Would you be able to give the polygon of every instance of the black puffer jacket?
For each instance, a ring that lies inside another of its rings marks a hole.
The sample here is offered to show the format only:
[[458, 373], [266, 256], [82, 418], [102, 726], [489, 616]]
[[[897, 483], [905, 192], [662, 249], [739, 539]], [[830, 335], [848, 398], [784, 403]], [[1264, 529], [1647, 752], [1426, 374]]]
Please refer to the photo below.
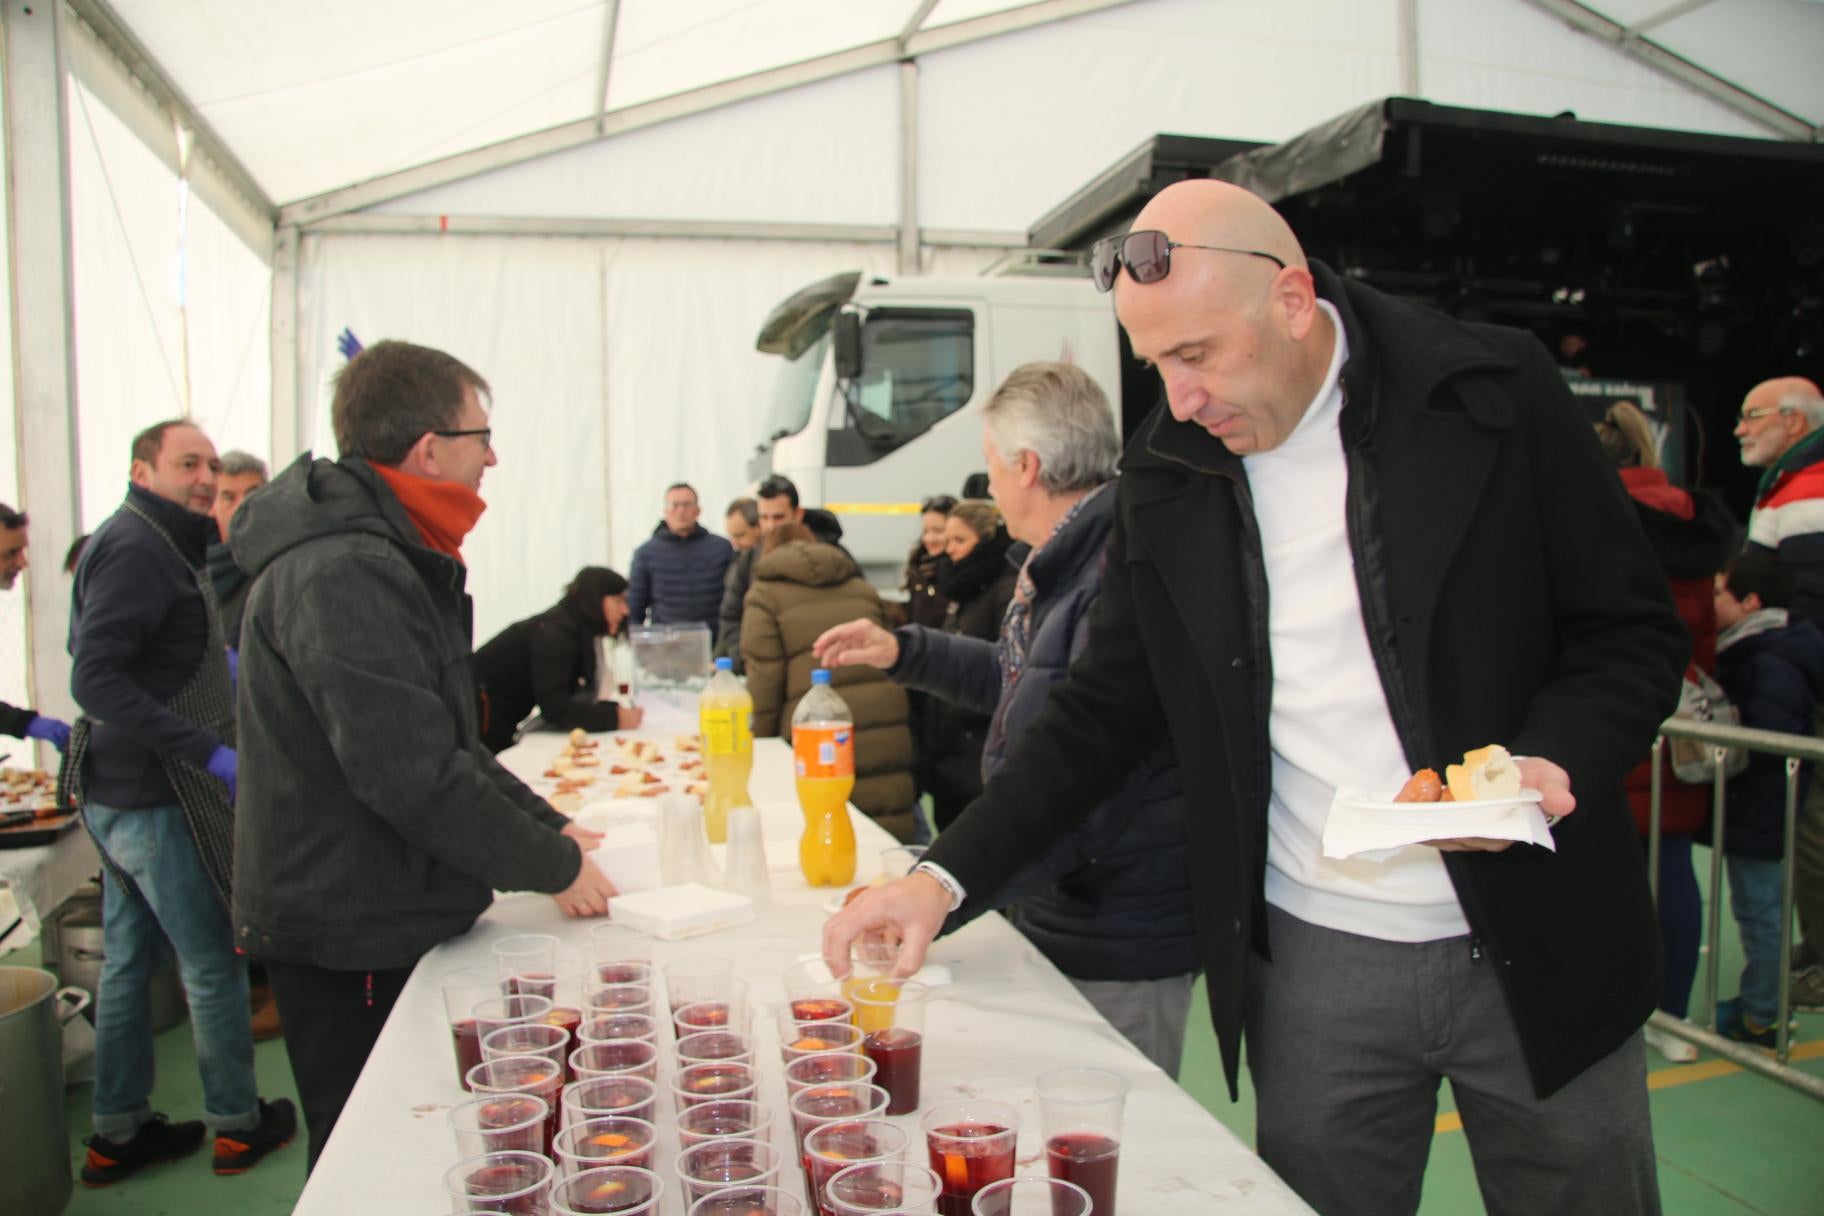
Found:
[[[1159, 979], [1191, 972], [1197, 964], [1185, 854], [1184, 807], [1176, 760], [1168, 743], [1145, 761], [1082, 825], [1038, 862], [1029, 865], [995, 895], [994, 903], [1066, 976], [1087, 981]], [[1012, 684], [1003, 688], [995, 644], [911, 626], [896, 631], [901, 657], [889, 674], [910, 689], [994, 707], [983, 759], [984, 776], [990, 776], [1045, 704], [1051, 689], [1087, 645], [1089, 612], [1099, 594], [1104, 550], [1114, 517], [1115, 493], [1112, 485], [1101, 491], [1031, 559], [1029, 570], [1035, 588], [1029, 644], [1024, 665]], [[981, 904], [950, 920], [945, 931], [953, 930], [987, 907]]]
[[[917, 734], [921, 749], [918, 774], [920, 788], [932, 794], [935, 824], [941, 832], [982, 789], [981, 763], [993, 704], [992, 694], [984, 705], [975, 706], [939, 698], [926, 698]], [[942, 632], [991, 644], [998, 638], [1001, 624], [1013, 595], [1017, 569], [1008, 559], [1014, 544], [1003, 527], [991, 537], [981, 540], [966, 558], [957, 563], [946, 562], [940, 571], [939, 590], [949, 601]]]
[[514, 744], [517, 726], [537, 709], [548, 727], [561, 730], [612, 731], [618, 726], [618, 704], [598, 699], [597, 639], [608, 633], [601, 605], [604, 597], [626, 590], [626, 581], [607, 568], [589, 567], [580, 574], [562, 601], [542, 614], [510, 625], [476, 652], [474, 661], [482, 711], [481, 733], [483, 743], [495, 754]]

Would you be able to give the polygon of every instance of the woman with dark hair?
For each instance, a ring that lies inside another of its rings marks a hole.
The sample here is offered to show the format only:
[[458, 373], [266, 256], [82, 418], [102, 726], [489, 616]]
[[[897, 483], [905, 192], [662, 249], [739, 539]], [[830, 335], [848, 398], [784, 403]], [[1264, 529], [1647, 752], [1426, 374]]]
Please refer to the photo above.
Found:
[[643, 714], [635, 707], [597, 698], [597, 639], [620, 633], [628, 617], [627, 579], [611, 569], [591, 566], [579, 570], [558, 604], [537, 616], [512, 624], [474, 653], [474, 665], [479, 698], [482, 743], [496, 754], [515, 743], [520, 724], [537, 709], [547, 728], [562, 730], [580, 728], [591, 733], [636, 728]]
[[[1716, 496], [1672, 485], [1662, 467], [1651, 425], [1634, 403], [1620, 400], [1594, 426], [1599, 441], [1614, 465], [1669, 583], [1679, 614], [1693, 640], [1693, 666], [1712, 676], [1715, 672], [1717, 627], [1712, 576], [1724, 562], [1736, 524]], [[1658, 890], [1658, 908], [1665, 959], [1664, 983], [1659, 1007], [1676, 1017], [1685, 1018], [1698, 963], [1703, 902], [1690, 857], [1694, 836], [1708, 824], [1712, 793], [1708, 786], [1689, 785], [1673, 779], [1668, 758], [1662, 755], [1662, 827]], [[1625, 785], [1644, 849], [1648, 837], [1652, 768], [1649, 760], [1630, 772]], [[1667, 1059], [1679, 1063], [1697, 1058], [1696, 1047], [1648, 1026], [1647, 1039]]]
[[957, 504], [957, 499], [949, 495], [937, 495], [926, 499], [920, 506], [921, 534], [908, 556], [903, 587], [907, 593], [906, 623], [941, 629], [950, 602], [937, 585], [946, 566], [945, 533], [948, 517]]
[[[941, 628], [948, 633], [995, 643], [1014, 592], [1018, 569], [1008, 558], [1014, 543], [992, 502], [967, 499], [952, 508], [945, 526], [946, 565], [939, 575], [939, 591], [950, 601]], [[992, 716], [941, 698], [928, 698], [919, 732], [921, 744], [921, 787], [932, 795], [934, 824], [939, 831], [947, 827], [982, 790], [982, 755]]]

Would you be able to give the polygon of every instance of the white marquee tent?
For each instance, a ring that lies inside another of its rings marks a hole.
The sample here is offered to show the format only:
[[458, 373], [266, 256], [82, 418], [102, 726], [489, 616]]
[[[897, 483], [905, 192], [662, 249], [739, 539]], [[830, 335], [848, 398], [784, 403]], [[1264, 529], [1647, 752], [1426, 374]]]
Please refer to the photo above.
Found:
[[743, 483], [771, 371], [752, 339], [772, 303], [834, 270], [971, 274], [1024, 241], [1032, 221], [1145, 138], [1162, 131], [1276, 142], [1371, 99], [1395, 93], [1455, 105], [1773, 139], [1817, 140], [1824, 112], [1824, 5], [1812, 0], [750, 0], [317, 0], [7, 0], [4, 10], [9, 292], [0, 432], [0, 497], [32, 513], [35, 568], [22, 595], [0, 595], [0, 698], [68, 713], [64, 547], [119, 502], [131, 432], [161, 418], [188, 412], [219, 442], [286, 462], [302, 451], [332, 452], [325, 407], [341, 329], [451, 349], [492, 380], [499, 465], [483, 487], [491, 508], [467, 546], [480, 636], [547, 605], [579, 564], [621, 564], [656, 521], [662, 486], [681, 477], [700, 487], [711, 519]]

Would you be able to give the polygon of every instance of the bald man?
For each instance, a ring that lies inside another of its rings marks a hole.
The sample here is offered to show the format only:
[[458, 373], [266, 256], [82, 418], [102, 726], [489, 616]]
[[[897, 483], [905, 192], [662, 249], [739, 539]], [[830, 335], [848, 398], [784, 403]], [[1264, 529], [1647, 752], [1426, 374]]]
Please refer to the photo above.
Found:
[[[1261, 1155], [1320, 1213], [1378, 1215], [1416, 1211], [1442, 1079], [1450, 1079], [1490, 1211], [1618, 1214], [1659, 1210], [1640, 1030], [1659, 994], [1658, 934], [1622, 783], [1674, 706], [1690, 643], [1619, 485], [1547, 353], [1525, 333], [1457, 321], [1384, 295], [1308, 260], [1283, 220], [1260, 200], [1228, 184], [1194, 180], [1161, 191], [1125, 236], [1098, 244], [1091, 261], [1138, 356], [1159, 370], [1165, 397], [1129, 443], [1089, 647], [985, 790], [908, 877], [865, 894], [825, 926], [825, 959], [845, 971], [850, 941], [869, 928], [899, 932], [912, 969], [953, 904], [979, 902], [1073, 828], [1165, 736], [1174, 741], [1184, 781], [1188, 860], [1201, 958], [1232, 1093], [1245, 1031]], [[1455, 838], [1342, 860], [1324, 856], [1320, 836], [1334, 796], [1345, 786], [1391, 795], [1417, 767], [1437, 769], [1490, 742], [1506, 745], [1554, 825], [1552, 847]]]

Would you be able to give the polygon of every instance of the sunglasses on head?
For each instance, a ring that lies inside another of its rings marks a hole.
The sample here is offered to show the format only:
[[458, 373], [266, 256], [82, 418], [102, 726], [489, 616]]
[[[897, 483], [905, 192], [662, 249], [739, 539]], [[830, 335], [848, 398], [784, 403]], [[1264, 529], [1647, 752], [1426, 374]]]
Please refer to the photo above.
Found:
[[1186, 248], [1229, 253], [1264, 259], [1285, 270], [1286, 264], [1281, 258], [1264, 251], [1174, 242], [1163, 231], [1141, 230], [1099, 240], [1092, 247], [1089, 264], [1097, 291], [1108, 292], [1123, 266], [1136, 283], [1149, 284], [1165, 279], [1170, 273], [1172, 250]]

